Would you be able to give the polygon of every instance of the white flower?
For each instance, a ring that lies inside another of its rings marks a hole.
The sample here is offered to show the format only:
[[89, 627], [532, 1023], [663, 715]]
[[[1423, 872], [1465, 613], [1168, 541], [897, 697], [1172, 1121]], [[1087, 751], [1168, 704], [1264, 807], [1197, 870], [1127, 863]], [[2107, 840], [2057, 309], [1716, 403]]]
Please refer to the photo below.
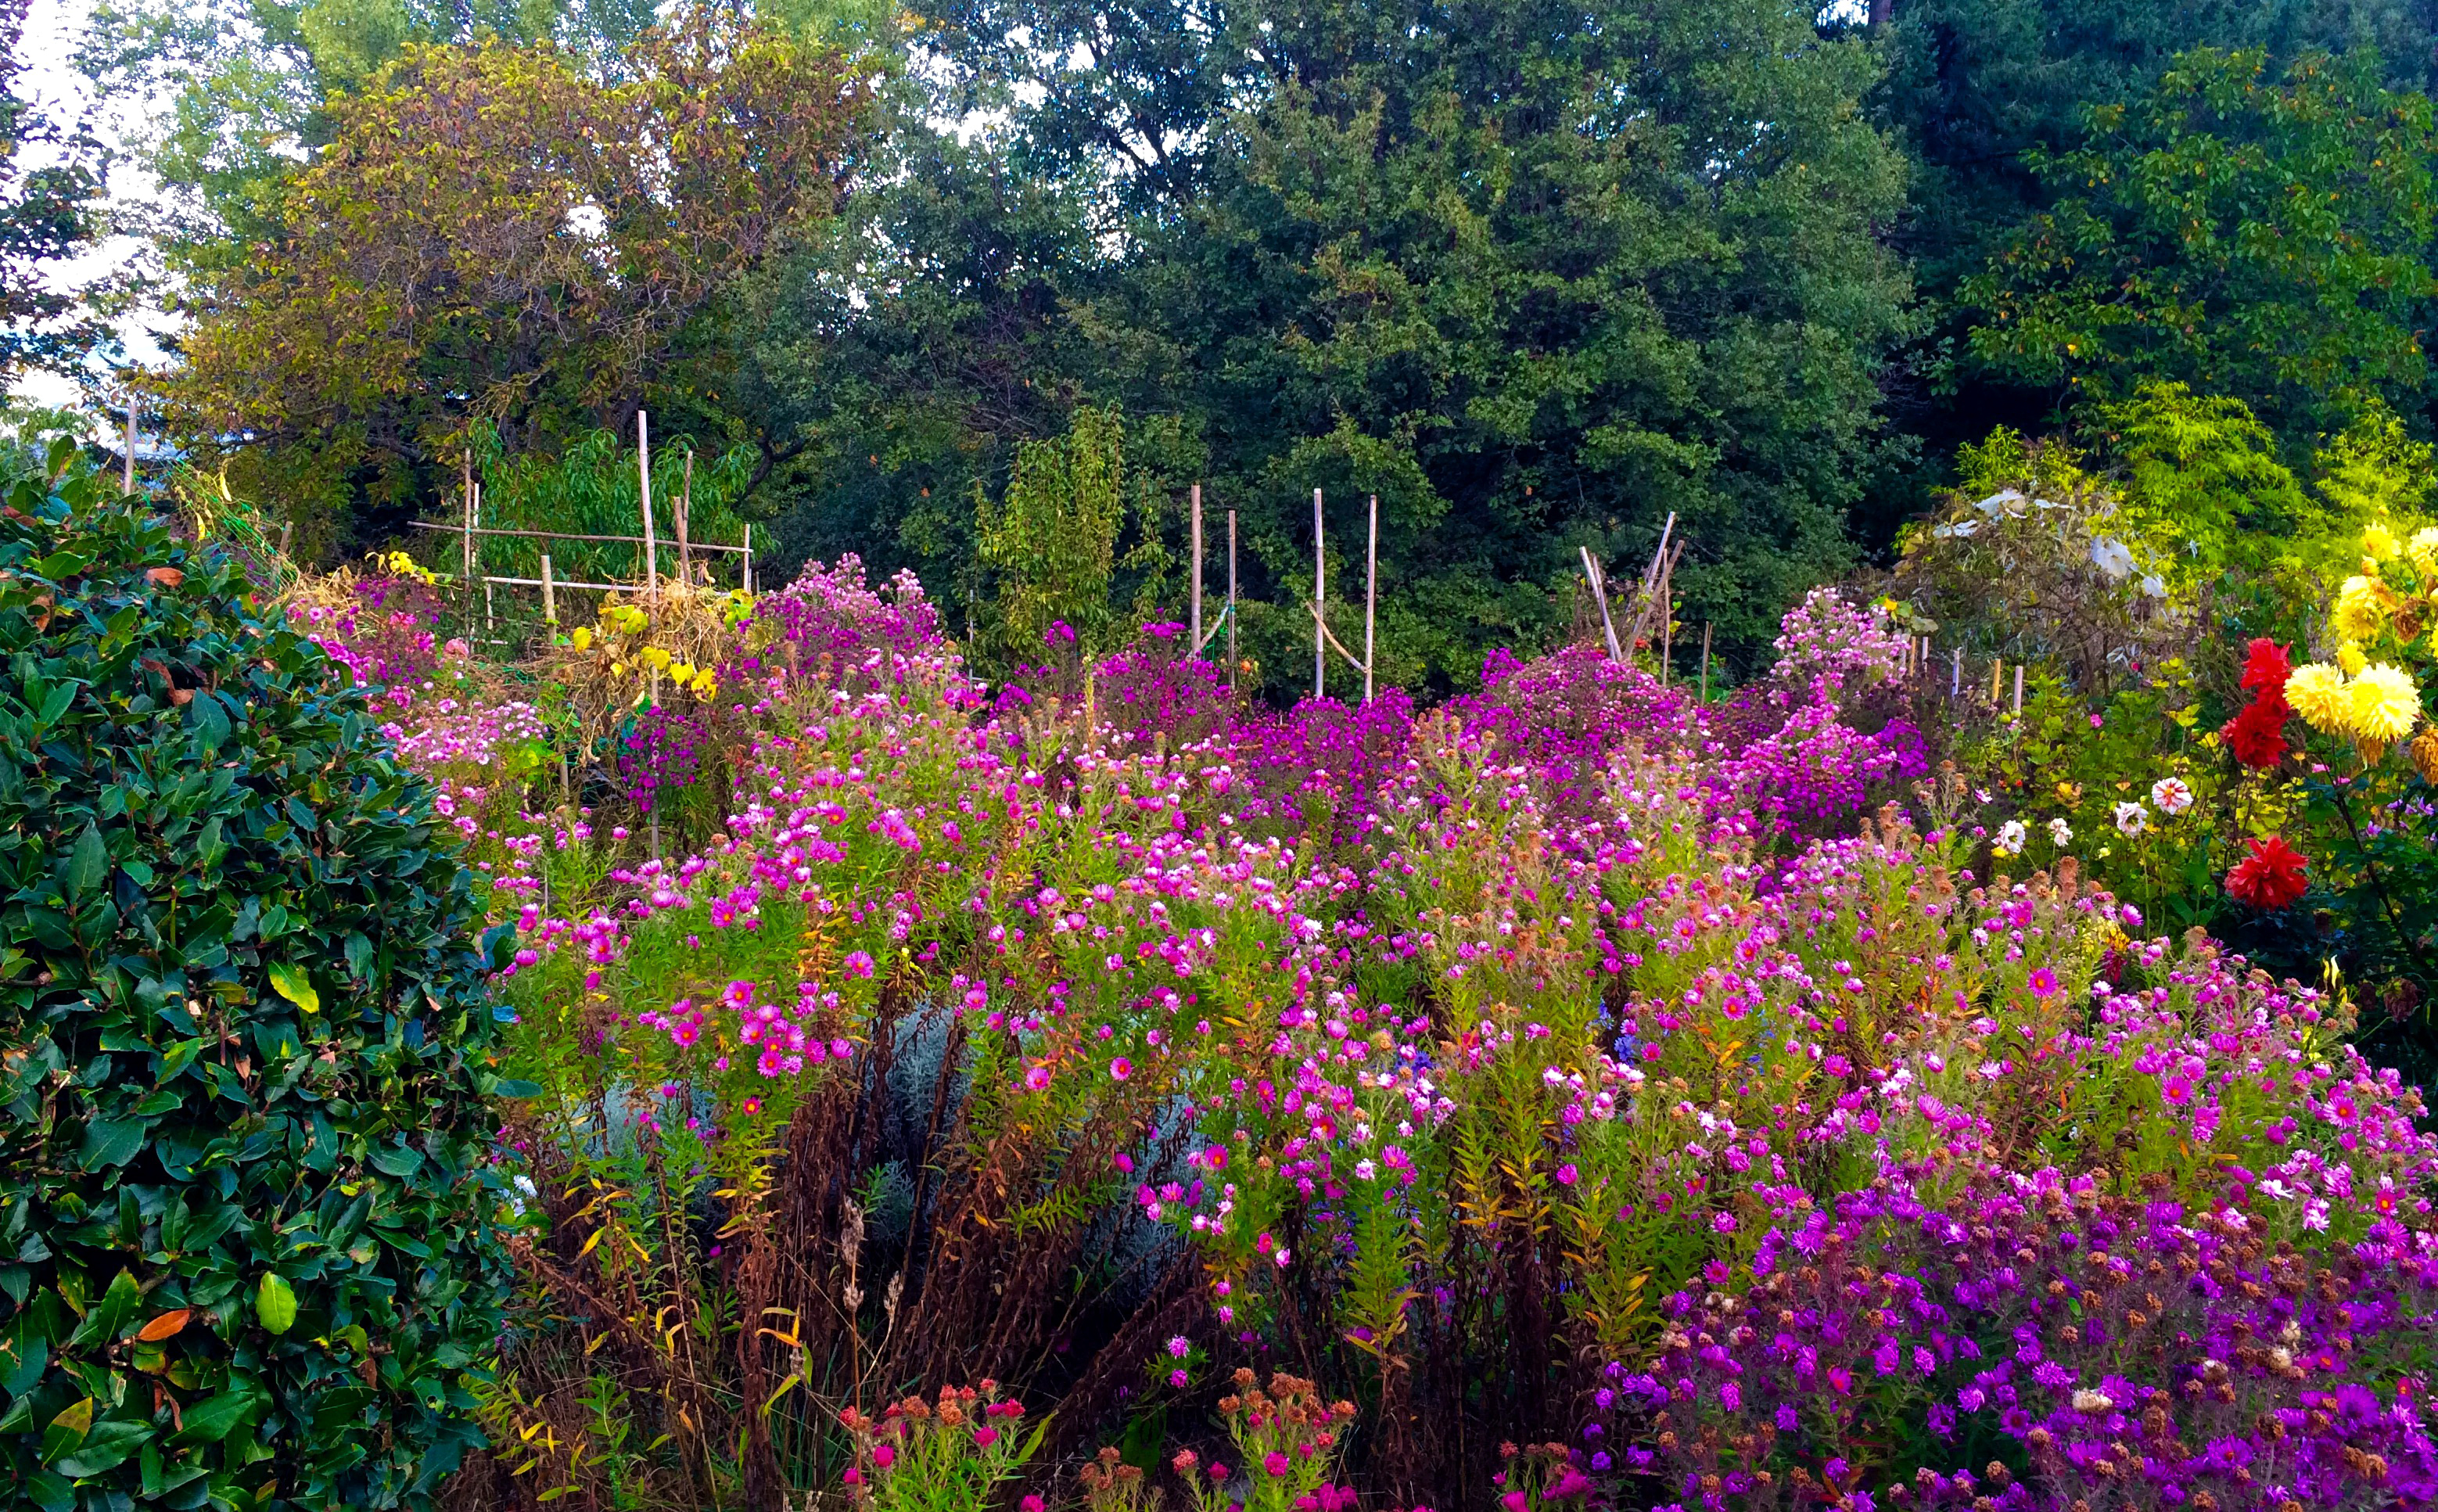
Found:
[[2154, 783], [2150, 791], [2151, 800], [2162, 812], [2171, 818], [2181, 816], [2191, 808], [2195, 800], [2195, 796], [2189, 785], [2181, 779], [2172, 776], [2160, 779]]
[[2010, 819], [2001, 827], [1997, 839], [1997, 849], [2004, 853], [2019, 853], [2023, 848], [2027, 839], [2027, 828], [2021, 819]]
[[2128, 837], [2139, 836], [2148, 826], [2148, 811], [2138, 801], [2125, 801], [2115, 805], [2113, 811], [2114, 826]]
[[2111, 1398], [2099, 1391], [2085, 1388], [2076, 1390], [2073, 1395], [2072, 1401], [2075, 1410], [2089, 1415], [2104, 1414], [2112, 1408], [2113, 1403]]
[[2064, 818], [2060, 817], [2050, 819], [2047, 826], [2053, 843], [2060, 848], [2068, 844], [2074, 839], [2074, 833]]

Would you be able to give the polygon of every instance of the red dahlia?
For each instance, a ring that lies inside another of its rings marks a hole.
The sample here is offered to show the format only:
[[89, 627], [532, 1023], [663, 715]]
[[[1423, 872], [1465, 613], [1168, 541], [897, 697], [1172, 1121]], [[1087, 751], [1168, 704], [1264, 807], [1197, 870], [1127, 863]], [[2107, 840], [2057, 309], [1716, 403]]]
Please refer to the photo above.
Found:
[[2289, 711], [2280, 692], [2272, 690], [2263, 693], [2224, 726], [2221, 732], [2236, 759], [2247, 765], [2263, 770], [2277, 765], [2287, 747], [2281, 731]]
[[2249, 842], [2250, 854], [2230, 870], [2225, 881], [2230, 895], [2257, 910], [2271, 911], [2288, 906], [2306, 891], [2306, 859], [2278, 835], [2265, 840], [2255, 839]]
[[2263, 637], [2249, 641], [2247, 660], [2240, 680], [2240, 686], [2247, 690], [2282, 694], [2282, 691], [2290, 674], [2288, 649]]

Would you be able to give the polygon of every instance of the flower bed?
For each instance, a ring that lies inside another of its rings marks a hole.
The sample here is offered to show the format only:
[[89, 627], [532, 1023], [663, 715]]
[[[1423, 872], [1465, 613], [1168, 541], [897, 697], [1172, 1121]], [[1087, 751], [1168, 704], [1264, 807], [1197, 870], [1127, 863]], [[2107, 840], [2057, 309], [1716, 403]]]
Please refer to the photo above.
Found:
[[[2349, 1046], [2350, 1005], [2265, 975], [2206, 936], [2161, 939], [2068, 856], [2025, 877], [1996, 874], [1972, 782], [1931, 762], [1898, 637], [1825, 592], [1791, 614], [1775, 672], [1718, 705], [1581, 651], [1487, 668], [1482, 693], [1419, 715], [1404, 701], [1246, 712], [1157, 629], [1107, 668], [994, 690], [968, 677], [910, 581], [874, 594], [850, 562], [737, 614], [696, 719], [703, 771], [734, 773], [718, 833], [657, 860], [546, 782], [495, 782], [524, 738], [504, 707], [472, 737], [409, 734], [465, 808], [521, 947], [500, 990], [520, 1014], [516, 1072], [543, 1088], [510, 1121], [535, 1202], [523, 1254], [537, 1292], [491, 1413], [504, 1465], [598, 1494], [613, 1469], [672, 1505], [832, 1485], [876, 1496], [919, 1437], [927, 1486], [1115, 1504], [1159, 1487], [1202, 1503], [1551, 1504], [1588, 1498], [1683, 1506], [2420, 1504], [2430, 1497], [2420, 1343], [2432, 1317], [2431, 1159], [2418, 1095]], [[1346, 1432], [1247, 1451], [1235, 1371], [1289, 1372], [1345, 1400]], [[863, 1416], [911, 1390], [981, 1381], [1050, 1422], [1018, 1456], [1001, 1427], [936, 1443], [943, 1409]], [[657, 623], [639, 615], [564, 653], [636, 666]], [[2186, 821], [2194, 793], [2171, 773], [2114, 830]], [[2266, 896], [2290, 885], [2290, 863], [2265, 843], [2231, 885]], [[1129, 1477], [1091, 1451], [1122, 1436]]]

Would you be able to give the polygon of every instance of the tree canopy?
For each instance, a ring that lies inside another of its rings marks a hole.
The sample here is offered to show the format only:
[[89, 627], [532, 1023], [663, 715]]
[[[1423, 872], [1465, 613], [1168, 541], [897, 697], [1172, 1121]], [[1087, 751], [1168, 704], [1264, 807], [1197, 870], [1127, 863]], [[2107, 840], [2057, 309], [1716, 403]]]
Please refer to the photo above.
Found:
[[415, 469], [447, 465], [475, 418], [490, 421], [512, 448], [563, 446], [592, 427], [619, 428], [631, 418], [647, 379], [662, 383], [719, 344], [715, 311], [740, 275], [832, 206], [850, 166], [865, 80], [840, 53], [700, 7], [641, 33], [608, 78], [556, 46], [415, 43], [330, 110], [330, 142], [281, 185], [276, 232], [239, 263], [197, 272], [182, 363], [166, 386], [187, 429], [203, 435], [244, 434], [256, 453], [327, 484], [350, 470], [370, 471], [372, 491], [413, 491]]
[[[1239, 522], [1242, 640], [1277, 696], [1303, 684], [1315, 488], [1322, 489], [1331, 580], [1358, 582], [1370, 496], [1379, 497], [1383, 676], [1410, 685], [1469, 686], [1489, 645], [1543, 643], [1578, 623], [1581, 549], [1631, 572], [1675, 517], [1683, 617], [1710, 624], [1730, 667], [1755, 657], [1801, 586], [1888, 545], [1991, 429], [2111, 434], [2129, 410], [2233, 435], [2307, 493], [2335, 437], [2392, 423], [2411, 445], [2430, 438], [2433, 17], [2423, 0], [1897, 0], [1821, 9], [1782, 0], [949, 0], [916, 14], [860, 0], [703, 1], [661, 18], [630, 0], [429, 7], [416, 0], [112, 0], [86, 47], [96, 76], [148, 86], [174, 102], [144, 157], [169, 190], [152, 238], [191, 323], [164, 387], [181, 429], [327, 551], [376, 545], [451, 486], [463, 436], [484, 421], [521, 467], [574, 466], [648, 406], [658, 433], [752, 464], [736, 504], [776, 550], [763, 575], [854, 551], [876, 570], [914, 567], [978, 627], [1010, 623], [1012, 576], [974, 499], [1008, 500], [1024, 449], [1121, 414], [1125, 520], [1106, 581], [1115, 601], [1176, 609], [1186, 487], [1203, 484], [1216, 581], [1226, 510]], [[2195, 496], [2212, 521], [2290, 517], [2255, 468]]]

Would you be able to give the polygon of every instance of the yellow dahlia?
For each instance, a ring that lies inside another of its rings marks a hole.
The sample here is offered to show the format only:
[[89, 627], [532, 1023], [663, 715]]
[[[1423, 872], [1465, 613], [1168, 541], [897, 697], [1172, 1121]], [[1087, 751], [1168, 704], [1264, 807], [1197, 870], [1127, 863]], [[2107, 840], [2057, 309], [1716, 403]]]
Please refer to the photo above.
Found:
[[2407, 551], [2416, 571], [2425, 580], [2438, 575], [2438, 528], [2424, 528], [2413, 535], [2407, 544]]
[[2341, 671], [2331, 664], [2312, 662], [2292, 669], [2283, 691], [2288, 701], [2308, 725], [2323, 733], [2336, 734], [2346, 732], [2350, 706]]
[[2346, 729], [2359, 740], [2387, 744], [2410, 734], [2419, 719], [2421, 709], [2418, 690], [2410, 674], [2388, 663], [2376, 663], [2365, 669], [2344, 687], [2347, 709]]
[[2383, 607], [2378, 600], [2376, 585], [2369, 577], [2357, 575], [2346, 579], [2341, 588], [2331, 616], [2334, 626], [2344, 637], [2355, 640], [2366, 640], [2376, 637], [2382, 625]]
[[2398, 552], [2398, 543], [2393, 532], [2383, 523], [2373, 523], [2365, 529], [2362, 538], [2362, 549], [2364, 555], [2374, 561], [2384, 561], [2394, 557]]
[[2341, 643], [2337, 654], [2337, 665], [2349, 677], [2359, 675], [2367, 664], [2367, 659], [2358, 642], [2349, 640]]

